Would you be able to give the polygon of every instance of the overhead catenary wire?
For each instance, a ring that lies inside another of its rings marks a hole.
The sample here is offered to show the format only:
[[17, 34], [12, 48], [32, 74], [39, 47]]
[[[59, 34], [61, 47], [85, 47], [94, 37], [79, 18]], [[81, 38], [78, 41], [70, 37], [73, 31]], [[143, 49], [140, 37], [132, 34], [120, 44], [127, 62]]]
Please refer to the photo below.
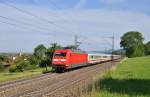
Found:
[[[53, 0], [48, 0], [48, 1], [55, 9], [59, 9], [55, 3], [53, 2], [51, 1]], [[68, 19], [66, 19], [63, 17], [60, 18], [63, 18], [64, 21], [68, 22]], [[71, 22], [75, 22], [72, 20], [72, 17], [69, 17]], [[58, 14], [52, 13], [56, 15], [54, 16], [60, 17], [60, 16], [57, 15]], [[61, 13], [65, 15], [67, 14], [62, 11]], [[36, 1], [38, 0], [34, 0]]]
[[[58, 9], [57, 5], [53, 2], [51, 1], [53, 0], [48, 0], [49, 3], [50, 1], [51, 6], [52, 4], [54, 8], [57, 9]], [[72, 17], [69, 17], [71, 22], [76, 23], [74, 22]], [[67, 22], [69, 21], [67, 20], [66, 20], [63, 16], [63, 20]], [[67, 14], [63, 12], [62, 12], [65, 16]], [[36, 0], [36, 1], [37, 1], [38, 0]], [[76, 34], [75, 33], [75, 35], [76, 35]]]
[[49, 31], [49, 30], [39, 26], [33, 25], [35, 24], [30, 24], [25, 22], [16, 20], [12, 18], [0, 15], [0, 18], [10, 21], [12, 21], [14, 23], [23, 24], [21, 25], [28, 26], [30, 28], [38, 29], [42, 31]]
[[[55, 17], [60, 18], [66, 23], [67, 21], [69, 24], [68, 20], [69, 19], [67, 19], [61, 15], [57, 15], [57, 14], [48, 9], [46, 10], [48, 11], [52, 14], [50, 15], [55, 15]], [[50, 4], [54, 7], [56, 8], [54, 9], [60, 9], [62, 8], [58, 8], [51, 0], [48, 0], [49, 4]], [[39, 5], [38, 0], [34, 0], [34, 4], [39, 6], [40, 4]], [[61, 26], [64, 28], [70, 31], [70, 32], [74, 32], [70, 29], [68, 28], [70, 27], [67, 27]], [[71, 19], [69, 20], [73, 23], [75, 22]], [[67, 15], [63, 12], [60, 13], [64, 13], [62, 14]], [[70, 18], [71, 18], [71, 17], [70, 16]]]
[[[47, 9], [47, 11], [48, 11], [50, 15], [55, 15], [55, 18], [58, 18], [56, 19], [61, 18], [62, 20], [62, 16], [60, 14], [58, 17], [58, 14], [54, 12], [50, 11], [52, 10]], [[34, 5], [39, 6], [40, 6], [39, 2], [38, 1], [40, 0], [34, 0]], [[51, 1], [50, 4], [51, 5], [57, 9], [56, 5], [54, 5]], [[64, 21], [67, 22], [69, 21], [63, 18]], [[64, 28], [65, 28], [65, 27], [64, 26]], [[67, 27], [67, 29], [68, 29], [68, 28]]]
[[[48, 0], [51, 4], [52, 5], [57, 9], [58, 8], [54, 2], [51, 1], [53, 0]], [[75, 33], [75, 37], [79, 38], [83, 37], [81, 38], [88, 38], [85, 36], [83, 36], [76, 34]], [[72, 18], [73, 17], [69, 17], [71, 18], [70, 21], [74, 23], [74, 22]], [[82, 43], [83, 45], [83, 41], [78, 43], [81, 45]], [[65, 15], [67, 13], [61, 12]], [[63, 20], [68, 21], [66, 19]], [[75, 44], [76, 46], [76, 43]]]
[[[59, 9], [55, 3], [53, 2], [51, 1], [53, 0], [48, 0], [48, 1], [55, 9]], [[75, 35], [75, 36], [79, 37], [78, 38], [83, 36], [77, 34], [76, 32]], [[69, 17], [71, 22], [74, 23], [73, 19], [71, 18], [73, 17]], [[67, 20], [63, 17], [60, 18], [63, 18], [64, 21], [67, 22], [69, 21]], [[65, 15], [67, 14], [63, 12], [62, 12], [61, 13]], [[57, 17], [59, 16], [54, 13]], [[33, 1], [37, 1], [39, 0], [35, 0]], [[84, 35], [84, 37], [85, 37], [85, 36]]]
[[[98, 37], [104, 39], [104, 41], [102, 42], [101, 41], [95, 41], [93, 39], [90, 39], [90, 37], [87, 37], [89, 41], [85, 40], [83, 45], [91, 45], [92, 46], [92, 45], [95, 45], [93, 43], [97, 43], [98, 44], [100, 43], [101, 45], [97, 45], [97, 46], [104, 47], [106, 52], [106, 48], [110, 48], [108, 51], [110, 50], [110, 51], [114, 51], [114, 39], [115, 39], [114, 35], [113, 36], [107, 37], [105, 36], [105, 37], [103, 37], [101, 36], [101, 37]], [[108, 39], [112, 41], [109, 41], [107, 39]], [[110, 45], [112, 48], [110, 48]], [[90, 41], [90, 42], [89, 42]]]
[[54, 22], [39, 16], [33, 13], [26, 10], [20, 8], [16, 6], [15, 6], [13, 2], [9, 0], [5, 1], [3, 0], [3, 2], [0, 2], [1, 3], [16, 10], [22, 13], [36, 18], [37, 19], [38, 19], [46, 23], [53, 25], [58, 28], [64, 31], [65, 31], [67, 30], [63, 27], [59, 25], [58, 25]]
[[[112, 51], [113, 53], [114, 45], [114, 35], [111, 37], [101, 37], [106, 40], [107, 44], [112, 45]], [[53, 4], [53, 8], [54, 6], [57, 10], [58, 9], [57, 4], [56, 6], [54, 2], [51, 1], [53, 0], [47, 0], [49, 1], [52, 6]], [[113, 43], [111, 43], [106, 39], [104, 38], [107, 38], [112, 39]], [[34, 1], [39, 1], [37, 0], [36, 0]], [[65, 18], [64, 20], [66, 21]], [[65, 14], [65, 13], [64, 12], [64, 14]], [[75, 34], [75, 36], [76, 36], [76, 35]], [[84, 35], [84, 37], [85, 37], [85, 36]], [[86, 38], [87, 38], [87, 37], [86, 36]], [[76, 43], [75, 42], [75, 44], [76, 44]]]
[[[48, 20], [44, 18], [42, 18], [39, 16], [31, 12], [20, 8], [14, 5], [14, 2], [11, 2], [10, 0], [8, 1], [4, 1], [3, 4], [16, 10], [23, 13], [36, 18], [41, 20], [42, 19], [44, 22]], [[49, 21], [48, 23], [53, 24], [57, 25], [52, 21]], [[64, 26], [63, 29], [65, 32], [66, 30], [66, 28]], [[57, 8], [56, 5], [55, 6], [54, 4], [55, 8]], [[69, 31], [73, 33], [75, 32], [71, 31]], [[68, 35], [74, 35], [72, 34], [68, 33], [70, 34]], [[43, 19], [44, 19], [45, 20], [43, 20]], [[68, 26], [67, 28], [68, 29]]]
[[[66, 28], [61, 26], [60, 28], [57, 24], [56, 25], [54, 21], [51, 21], [47, 19], [41, 17], [31, 12], [20, 8], [15, 6], [14, 4], [7, 2], [8, 1], [6, 0], [6, 3], [3, 4], [8, 5], [6, 6], [10, 7], [19, 11], [23, 13], [36, 18], [46, 23], [48, 23], [52, 25], [54, 25], [61, 29], [62, 28], [65, 32], [66, 30]], [[15, 22], [15, 23], [11, 23], [4, 21], [0, 21], [2, 23], [3, 23], [14, 26], [16, 27], [16, 26], [20, 28], [25, 28], [23, 29], [28, 30], [28, 28], [20, 25], [19, 27], [16, 23], [19, 23], [20, 22], [21, 24], [21, 22], [17, 20], [18, 21], [11, 19], [13, 18], [3, 17], [4, 18], [11, 21]], [[30, 25], [30, 24], [24, 23], [22, 22], [22, 24], [26, 26]], [[41, 29], [41, 27], [36, 28], [40, 30], [41, 30], [43, 29], [44, 30], [43, 28]], [[34, 26], [32, 24], [31, 25], [33, 28]], [[2, 18], [1, 15], [0, 17]]]
[[5, 5], [14, 9], [18, 10], [18, 11], [31, 16], [43, 21], [44, 21], [50, 24], [54, 24], [54, 22], [41, 17], [39, 17], [39, 16], [32, 13], [26, 10], [20, 8], [14, 5], [14, 3], [12, 1], [8, 0], [5, 1], [3, 0], [3, 2], [0, 2], [1, 3]]
[[22, 30], [33, 31], [33, 32], [37, 31], [35, 32], [40, 32], [54, 36], [56, 36], [51, 33], [44, 32], [37, 30], [29, 29], [29, 28], [24, 26], [18, 25], [14, 23], [7, 22], [3, 20], [0, 20], [0, 23], [6, 24], [12, 26], [16, 28], [20, 28]]

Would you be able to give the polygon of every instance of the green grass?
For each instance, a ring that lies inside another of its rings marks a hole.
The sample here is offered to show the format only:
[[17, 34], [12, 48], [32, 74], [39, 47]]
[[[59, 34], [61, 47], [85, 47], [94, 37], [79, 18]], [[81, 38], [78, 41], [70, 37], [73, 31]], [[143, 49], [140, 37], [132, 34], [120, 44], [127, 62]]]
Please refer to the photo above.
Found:
[[[30, 70], [22, 72], [11, 73], [7, 72], [1, 72], [0, 75], [0, 83], [3, 82], [7, 81], [14, 80], [27, 77], [30, 77], [42, 74], [45, 69], [46, 68], [36, 68], [38, 69]], [[48, 69], [49, 71], [52, 70], [50, 67]]]
[[93, 92], [91, 97], [150, 97], [150, 56], [146, 56], [148, 57], [144, 57], [134, 58], [128, 59], [119, 65], [115, 71], [111, 71], [107, 73], [104, 77], [100, 79], [95, 83], [96, 87], [96, 91]]

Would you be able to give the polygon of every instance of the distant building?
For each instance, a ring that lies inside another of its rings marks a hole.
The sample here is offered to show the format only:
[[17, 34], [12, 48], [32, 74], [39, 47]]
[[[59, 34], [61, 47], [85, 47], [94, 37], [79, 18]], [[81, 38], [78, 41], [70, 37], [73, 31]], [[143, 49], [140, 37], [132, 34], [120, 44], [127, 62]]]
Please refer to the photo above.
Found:
[[20, 57], [23, 55], [21, 51], [19, 54], [19, 58]]
[[12, 60], [15, 61], [17, 57], [15, 55], [14, 57], [13, 55]]

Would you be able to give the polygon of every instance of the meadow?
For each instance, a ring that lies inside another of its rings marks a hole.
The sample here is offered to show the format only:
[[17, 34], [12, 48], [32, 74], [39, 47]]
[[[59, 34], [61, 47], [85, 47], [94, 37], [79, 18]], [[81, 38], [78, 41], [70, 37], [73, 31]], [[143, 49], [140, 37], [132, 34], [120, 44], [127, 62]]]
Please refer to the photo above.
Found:
[[86, 97], [90, 96], [88, 97], [150, 97], [150, 56], [148, 56], [146, 57], [130, 58], [123, 62], [118, 65], [116, 70], [110, 71], [105, 74], [104, 75], [103, 77], [98, 79], [94, 84], [95, 86], [94, 91], [91, 92], [90, 95], [86, 96]]
[[[40, 75], [46, 72], [46, 69], [44, 68], [36, 68], [38, 69], [23, 71], [25, 72], [12, 72], [14, 73], [10, 72], [0, 72], [0, 83], [3, 82], [14, 80], [22, 78], [27, 78], [35, 76]], [[52, 71], [52, 68], [50, 67], [48, 67], [48, 69], [47, 73]]]

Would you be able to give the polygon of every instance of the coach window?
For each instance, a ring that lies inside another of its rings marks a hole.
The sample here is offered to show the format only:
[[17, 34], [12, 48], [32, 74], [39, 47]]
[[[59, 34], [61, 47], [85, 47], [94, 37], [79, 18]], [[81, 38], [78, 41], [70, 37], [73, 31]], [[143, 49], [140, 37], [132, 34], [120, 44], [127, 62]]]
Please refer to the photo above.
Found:
[[93, 59], [94, 57], [95, 56], [90, 56], [90, 59]]

